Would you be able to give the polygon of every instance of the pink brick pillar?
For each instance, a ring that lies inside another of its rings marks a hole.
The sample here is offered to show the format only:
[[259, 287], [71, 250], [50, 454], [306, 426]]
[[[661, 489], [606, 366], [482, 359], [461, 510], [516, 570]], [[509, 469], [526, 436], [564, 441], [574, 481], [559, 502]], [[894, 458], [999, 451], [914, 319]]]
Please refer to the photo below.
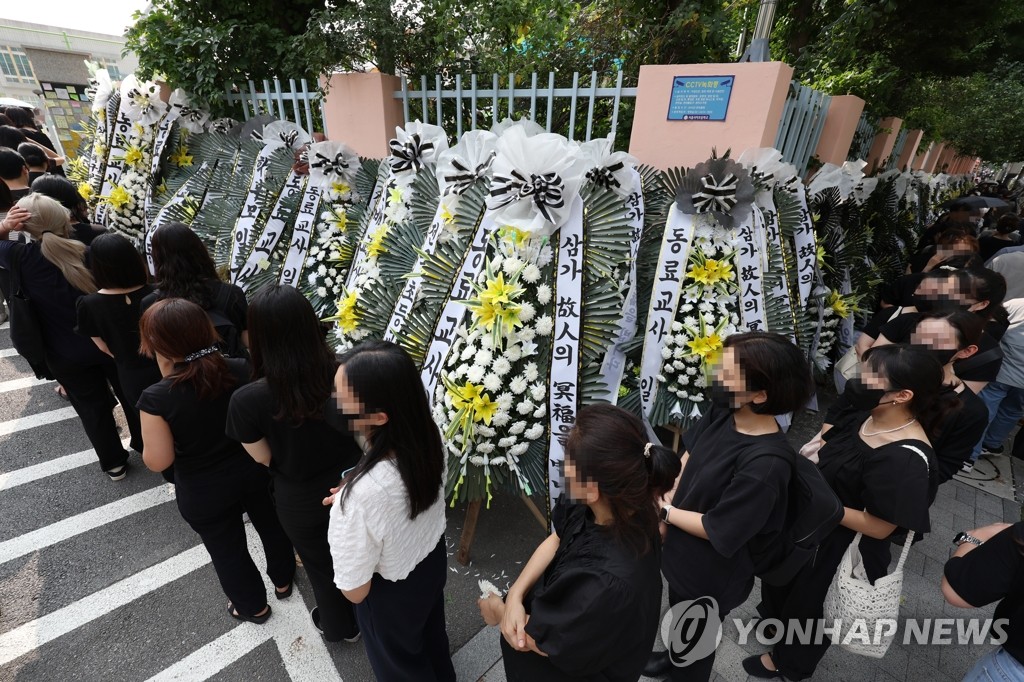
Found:
[[876, 135], [868, 155], [866, 171], [869, 175], [873, 173], [879, 168], [892, 152], [902, 124], [902, 119], [894, 117], [888, 117], [880, 121], [878, 125], [879, 131]]
[[329, 139], [346, 143], [362, 156], [377, 158], [386, 157], [389, 153], [388, 141], [395, 136], [395, 127], [404, 125], [402, 103], [394, 97], [394, 92], [400, 88], [400, 79], [395, 76], [375, 72], [371, 73], [335, 73], [328, 79], [323, 79], [321, 85], [328, 90], [324, 103], [325, 131]]
[[840, 165], [846, 161], [859, 121], [864, 109], [865, 103], [861, 98], [851, 95], [832, 96], [825, 123], [820, 139], [814, 154], [822, 163], [829, 163]]
[[913, 129], [908, 131], [908, 135], [903, 150], [897, 160], [896, 169], [902, 171], [907, 170], [914, 160], [921, 143], [923, 136], [923, 131], [919, 129]]

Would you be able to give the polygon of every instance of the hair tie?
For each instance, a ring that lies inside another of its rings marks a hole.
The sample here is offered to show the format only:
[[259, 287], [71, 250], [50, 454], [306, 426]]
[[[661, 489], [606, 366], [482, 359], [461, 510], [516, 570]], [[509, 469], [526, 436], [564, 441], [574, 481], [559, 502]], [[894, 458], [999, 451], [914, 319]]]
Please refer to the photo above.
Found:
[[647, 442], [644, 448], [644, 457], [649, 460], [651, 456], [651, 450], [653, 446], [653, 443]]
[[217, 346], [211, 346], [189, 354], [185, 356], [184, 360], [186, 363], [190, 363], [194, 361], [218, 351]]

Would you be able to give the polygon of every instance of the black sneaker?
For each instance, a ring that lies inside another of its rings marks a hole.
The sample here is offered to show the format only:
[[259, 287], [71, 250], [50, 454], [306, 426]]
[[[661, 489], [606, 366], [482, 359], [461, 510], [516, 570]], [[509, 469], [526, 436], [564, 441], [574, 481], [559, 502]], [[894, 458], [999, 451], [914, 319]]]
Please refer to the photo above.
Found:
[[992, 446], [983, 445], [982, 454], [995, 455], [1004, 455], [1004, 445]]
[[126, 477], [129, 466], [126, 462], [124, 465], [105, 471], [111, 481], [115, 482], [123, 480]]
[[[326, 638], [320, 624], [320, 620], [318, 607], [314, 607], [310, 612], [311, 619], [315, 628], [319, 631], [326, 641], [333, 642], [339, 640], [333, 640]], [[358, 629], [353, 636], [347, 637], [342, 637], [343, 641], [350, 643], [357, 643], [361, 638], [361, 633]]]

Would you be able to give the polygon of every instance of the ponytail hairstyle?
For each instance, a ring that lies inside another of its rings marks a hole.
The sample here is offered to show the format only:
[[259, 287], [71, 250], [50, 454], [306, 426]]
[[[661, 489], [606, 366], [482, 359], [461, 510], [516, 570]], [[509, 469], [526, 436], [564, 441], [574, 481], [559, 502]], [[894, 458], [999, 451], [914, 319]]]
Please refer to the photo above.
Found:
[[85, 264], [86, 245], [70, 238], [71, 225], [69, 212], [57, 201], [41, 194], [32, 193], [19, 200], [16, 205], [32, 214], [23, 224], [21, 229], [26, 232], [35, 240], [39, 241], [44, 258], [59, 269], [69, 284], [79, 291], [86, 293], [94, 293], [97, 289], [93, 276]]
[[256, 292], [248, 307], [248, 325], [253, 376], [256, 380], [264, 377], [279, 410], [274, 419], [283, 420], [294, 426], [300, 425], [307, 419], [320, 420], [324, 415], [324, 407], [334, 391], [334, 378], [338, 364], [334, 354], [326, 343], [324, 331], [308, 299], [289, 285], [267, 284]]
[[140, 321], [140, 353], [151, 358], [158, 354], [168, 359], [184, 359], [176, 363], [172, 386], [184, 383], [191, 384], [200, 400], [211, 400], [223, 394], [236, 383], [234, 378], [224, 358], [217, 349], [219, 337], [206, 312], [199, 305], [183, 299], [164, 299], [154, 304], [144, 312]]
[[935, 443], [947, 418], [962, 407], [962, 403], [955, 393], [942, 390], [944, 375], [943, 369], [939, 362], [926, 351], [903, 344], [873, 346], [861, 358], [873, 372], [886, 379], [888, 391], [910, 390], [914, 395], [908, 406], [911, 413], [921, 424], [930, 440]]
[[361, 405], [363, 414], [382, 412], [388, 416], [387, 422], [374, 428], [368, 439], [368, 451], [342, 483], [343, 489], [340, 503], [344, 505], [352, 485], [382, 460], [393, 458], [406, 489], [412, 519], [430, 508], [440, 497], [446, 457], [438, 428], [433, 419], [419, 372], [409, 354], [398, 345], [384, 341], [366, 341], [345, 353], [340, 361], [347, 385]]
[[671, 489], [681, 469], [681, 459], [672, 449], [650, 443], [642, 421], [631, 412], [608, 404], [593, 404], [580, 409], [565, 445], [565, 458], [575, 466], [575, 475], [579, 482], [593, 482], [597, 484], [601, 497], [609, 503], [613, 519], [608, 529], [617, 540], [641, 555], [650, 552], [658, 536], [658, 516], [655, 501]]

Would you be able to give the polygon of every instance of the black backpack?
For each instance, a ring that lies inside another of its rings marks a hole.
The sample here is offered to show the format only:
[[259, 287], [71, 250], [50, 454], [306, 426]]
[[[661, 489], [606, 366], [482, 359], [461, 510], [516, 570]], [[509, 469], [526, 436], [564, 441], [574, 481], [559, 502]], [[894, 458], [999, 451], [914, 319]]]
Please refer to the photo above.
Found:
[[785, 585], [791, 582], [806, 563], [812, 559], [822, 541], [838, 526], [844, 515], [844, 506], [821, 474], [816, 464], [787, 447], [779, 445], [741, 459], [737, 465], [738, 469], [763, 456], [777, 457], [790, 463], [792, 470], [788, 491], [788, 500], [785, 524], [779, 534], [763, 541], [754, 538], [748, 546], [754, 563], [755, 573], [764, 583], [771, 585]]

